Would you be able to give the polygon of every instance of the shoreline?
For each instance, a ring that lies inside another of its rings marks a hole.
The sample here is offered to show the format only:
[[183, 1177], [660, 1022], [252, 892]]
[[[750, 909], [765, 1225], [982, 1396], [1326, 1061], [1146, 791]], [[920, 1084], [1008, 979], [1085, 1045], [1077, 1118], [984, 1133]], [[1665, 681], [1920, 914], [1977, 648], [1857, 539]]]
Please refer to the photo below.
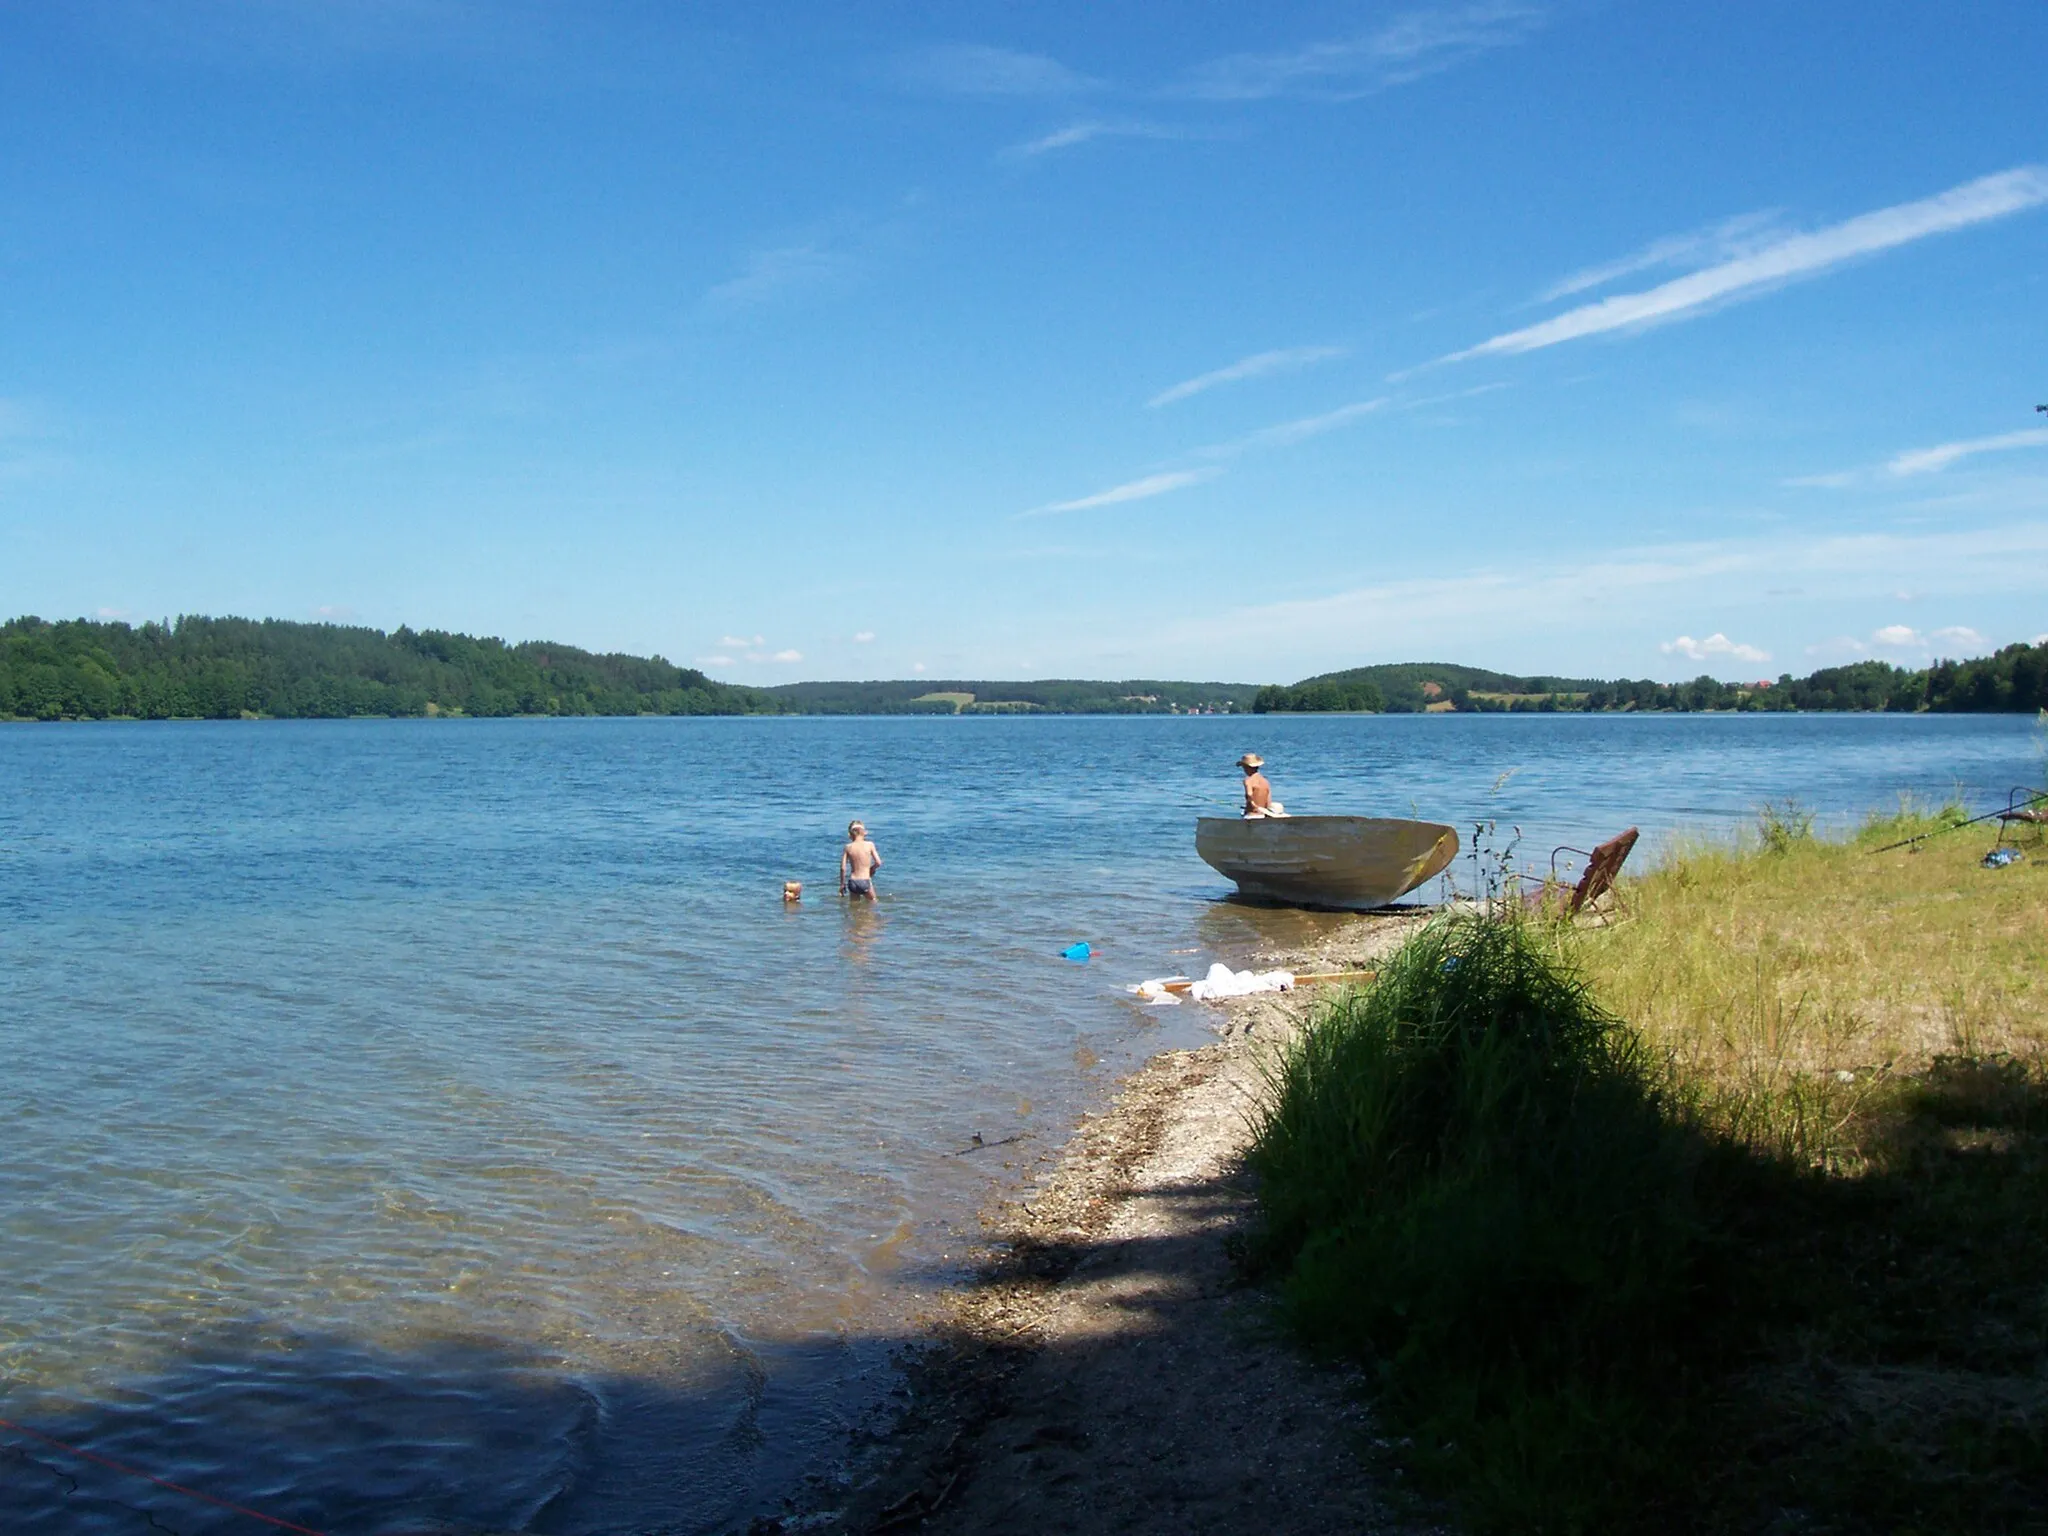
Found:
[[[1125, 1079], [1102, 1111], [1083, 1116], [1062, 1149], [1025, 1190], [982, 1213], [982, 1262], [927, 1318], [905, 1364], [904, 1409], [879, 1431], [856, 1432], [838, 1475], [811, 1478], [781, 1516], [756, 1519], [752, 1536], [789, 1532], [1080, 1533], [1257, 1530], [1266, 1536], [1345, 1530], [1426, 1530], [1389, 1509], [1390, 1478], [1361, 1454], [1372, 1429], [1359, 1369], [1313, 1362], [1283, 1333], [1267, 1292], [1241, 1283], [1231, 1248], [1255, 1212], [1244, 1161], [1265, 1053], [1290, 1036], [1314, 1005], [1318, 988], [1214, 1003], [1216, 1044], [1158, 1053]], [[1239, 963], [1304, 971], [1355, 968], [1394, 950], [1434, 909], [1411, 915], [1360, 914], [1300, 945], [1260, 952]]]

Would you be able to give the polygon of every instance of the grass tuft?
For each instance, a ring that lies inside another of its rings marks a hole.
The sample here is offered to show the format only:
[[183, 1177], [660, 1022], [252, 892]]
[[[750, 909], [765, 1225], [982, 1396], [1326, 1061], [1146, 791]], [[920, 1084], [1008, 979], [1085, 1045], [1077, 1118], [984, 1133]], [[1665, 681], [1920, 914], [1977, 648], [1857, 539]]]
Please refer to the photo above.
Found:
[[[1253, 1152], [1264, 1222], [1250, 1256], [1278, 1281], [1288, 1316], [1308, 1341], [1371, 1362], [1381, 1381], [1381, 1414], [1425, 1486], [1450, 1496], [1470, 1527], [1506, 1531], [2048, 1531], [2048, 992], [2041, 964], [2048, 853], [1998, 871], [1980, 866], [1992, 837], [1960, 812], [1905, 804], [1841, 839], [1817, 838], [1801, 812], [1779, 808], [1747, 847], [1692, 847], [1628, 886], [1611, 928], [1462, 916], [1433, 924], [1383, 967], [1380, 983], [1328, 1003], [1275, 1061]], [[1916, 850], [1873, 851], [1912, 836]]]
[[[1645, 1050], [1531, 926], [1466, 917], [1438, 921], [1385, 965], [1378, 984], [1335, 1001], [1299, 1038], [1279, 1065], [1254, 1150], [1266, 1222], [1260, 1258], [1285, 1271], [1285, 1304], [1301, 1332], [1322, 1346], [1374, 1359], [1429, 1472], [1462, 1488], [1465, 1506], [1485, 1523], [1566, 1530], [1597, 1527], [1619, 1490], [1639, 1491], [1681, 1424], [1645, 1421], [1643, 1395], [1688, 1365], [1677, 1342], [1697, 1320], [1705, 1235], [1692, 1196], [1699, 1146], [1667, 1108]], [[1547, 1527], [1527, 1523], [1532, 1503], [1555, 1513]]]

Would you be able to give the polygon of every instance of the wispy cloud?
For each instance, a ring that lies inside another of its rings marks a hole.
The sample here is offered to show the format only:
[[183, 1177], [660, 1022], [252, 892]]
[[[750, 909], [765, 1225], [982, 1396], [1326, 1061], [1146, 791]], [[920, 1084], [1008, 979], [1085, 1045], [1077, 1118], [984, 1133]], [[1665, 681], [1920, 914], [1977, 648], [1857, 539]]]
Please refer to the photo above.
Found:
[[1246, 452], [1285, 447], [1332, 431], [1384, 409], [1390, 402], [1386, 396], [1345, 405], [1330, 411], [1260, 429], [1234, 441], [1199, 450], [1205, 456], [1222, 458], [1233, 457]]
[[1385, 408], [1390, 403], [1385, 397], [1348, 404], [1326, 412], [1260, 429], [1234, 440], [1195, 449], [1191, 456], [1212, 461], [1204, 467], [1161, 472], [1133, 480], [1085, 497], [1030, 509], [1018, 516], [1031, 517], [1082, 510], [1148, 499], [1216, 478], [1226, 472], [1222, 462], [1252, 452], [1286, 447], [1337, 429]]
[[1034, 508], [1020, 515], [1028, 517], [1079, 511], [1149, 499], [1210, 480], [1224, 472], [1219, 467], [1164, 472], [1133, 480], [1084, 497]]
[[721, 649], [732, 650], [743, 650], [753, 647], [760, 647], [766, 644], [764, 636], [757, 635], [750, 640], [746, 638], [727, 635], [720, 638], [718, 644]]
[[1792, 578], [1818, 598], [1847, 597], [1899, 582], [1904, 575], [1972, 602], [2035, 590], [2037, 562], [2048, 558], [2048, 525], [2034, 507], [2027, 520], [1922, 534], [1864, 533], [1810, 537], [1790, 535], [1620, 549], [1594, 560], [1523, 561], [1375, 583], [1317, 595], [1212, 612], [1161, 628], [1147, 637], [1154, 646], [1221, 651], [1255, 639], [1268, 644], [1280, 634], [1304, 654], [1353, 657], [1486, 640], [1527, 646], [1546, 637], [1566, 645], [1585, 632], [1587, 613], [1596, 609], [1616, 628], [1655, 624], [1674, 601], [1745, 603], [1765, 581]]
[[853, 642], [857, 644], [865, 644], [873, 642], [877, 637], [874, 631], [861, 631], [852, 636]]
[[1768, 662], [1771, 654], [1753, 645], [1731, 641], [1725, 633], [1715, 632], [1701, 641], [1684, 634], [1659, 646], [1664, 654], [1674, 654], [1702, 662], [1721, 657], [1748, 662]]
[[1779, 212], [1772, 210], [1739, 215], [1700, 230], [1664, 237], [1626, 256], [1570, 274], [1540, 294], [1538, 302], [1548, 303], [1599, 287], [1640, 272], [1675, 266], [1698, 265], [1746, 256], [1779, 236], [1773, 227]]
[[1354, 99], [1445, 70], [1483, 53], [1523, 42], [1545, 23], [1546, 13], [1532, 6], [1499, 0], [1489, 3], [1436, 7], [1407, 12], [1369, 34], [1318, 42], [1290, 50], [1225, 56], [1200, 66], [1167, 93], [1207, 101], [1247, 101], [1286, 97], [1337, 101]]
[[1901, 477], [1938, 472], [1961, 459], [1983, 453], [2048, 446], [2048, 428], [2036, 428], [1953, 442], [1901, 453], [1888, 462], [1886, 468], [1891, 475]]
[[1072, 124], [1010, 147], [1002, 152], [999, 158], [1012, 161], [1031, 159], [1105, 138], [1127, 138], [1165, 140], [1179, 140], [1192, 136], [1188, 129], [1172, 125], [1140, 120], [1090, 120]]
[[958, 44], [927, 47], [898, 59], [895, 73], [899, 82], [913, 88], [961, 96], [1007, 98], [1034, 98], [1068, 96], [1097, 87], [1101, 82], [1072, 69], [1049, 56], [978, 44]]
[[1861, 483], [1866, 477], [1863, 471], [1850, 470], [1803, 475], [1788, 478], [1779, 483], [1788, 487], [1830, 489], [1843, 489]]
[[1487, 356], [1522, 353], [1617, 330], [1634, 329], [1682, 318], [1715, 304], [1750, 297], [1788, 281], [1817, 274], [1855, 259], [2020, 212], [2048, 202], [2048, 167], [2029, 165], [1975, 180], [1929, 198], [1873, 211], [1814, 232], [1786, 237], [1759, 249], [1641, 292], [1619, 295], [1578, 307], [1543, 322], [1499, 335], [1440, 361], [1452, 362]]
[[1148, 408], [1158, 408], [1183, 400], [1217, 387], [1273, 374], [1293, 371], [1346, 355], [1348, 349], [1339, 346], [1317, 345], [1268, 350], [1247, 356], [1225, 366], [1180, 382], [1160, 392], [1147, 401]]
[[1867, 486], [1875, 482], [1939, 473], [1958, 461], [1980, 454], [2048, 446], [2048, 428], [2030, 428], [1898, 452], [1882, 465], [1791, 477], [1781, 482], [1788, 487], [1831, 489], [1836, 490]]
[[822, 285], [844, 274], [851, 266], [850, 258], [812, 242], [760, 251], [749, 257], [738, 274], [709, 288], [701, 298], [702, 309], [728, 312], [750, 308], [783, 295]]

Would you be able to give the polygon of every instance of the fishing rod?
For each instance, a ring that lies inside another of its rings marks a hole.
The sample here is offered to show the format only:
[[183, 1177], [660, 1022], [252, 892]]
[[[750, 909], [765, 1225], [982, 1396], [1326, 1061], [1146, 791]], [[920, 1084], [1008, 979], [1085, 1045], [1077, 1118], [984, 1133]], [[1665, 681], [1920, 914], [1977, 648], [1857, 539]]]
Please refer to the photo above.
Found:
[[1972, 818], [1872, 850], [1872, 855], [1915, 845], [1934, 837], [1993, 819], [2009, 817], [2016, 811], [2023, 810], [2048, 801], [2048, 791], [2030, 791], [2024, 800], [2014, 801], [2010, 799], [2007, 806]]

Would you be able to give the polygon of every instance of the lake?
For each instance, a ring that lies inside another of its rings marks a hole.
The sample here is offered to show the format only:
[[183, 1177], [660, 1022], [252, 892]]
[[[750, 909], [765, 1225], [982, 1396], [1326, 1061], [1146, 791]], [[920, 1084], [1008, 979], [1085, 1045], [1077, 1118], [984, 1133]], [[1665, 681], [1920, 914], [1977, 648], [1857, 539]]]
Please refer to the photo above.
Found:
[[[1139, 1010], [1124, 983], [1246, 956], [1311, 919], [1239, 906], [1193, 852], [1193, 819], [1234, 804], [1237, 754], [1258, 749], [1289, 808], [1496, 822], [1530, 863], [1639, 824], [1647, 859], [1681, 830], [1727, 835], [1767, 800], [1796, 798], [1836, 826], [1907, 791], [1985, 809], [2043, 774], [2040, 732], [2017, 716], [1460, 716], [1454, 717], [691, 719], [106, 724], [0, 728], [0, 1103], [8, 1138], [0, 1175], [0, 1418], [282, 1519], [339, 1535], [464, 1527], [558, 1533], [724, 1530], [767, 1504], [891, 1384], [887, 1350], [963, 1261], [978, 1208], [1058, 1148], [1074, 1118], [1150, 1052], [1207, 1040], [1203, 1009]], [[249, 1532], [246, 1517], [0, 1432], [0, 1514], [9, 1533]], [[838, 845], [858, 814], [885, 854], [879, 905], [844, 907], [833, 896]], [[1086, 966], [1058, 958], [1078, 938], [1097, 950]], [[807, 882], [800, 907], [780, 901], [785, 878]]]

